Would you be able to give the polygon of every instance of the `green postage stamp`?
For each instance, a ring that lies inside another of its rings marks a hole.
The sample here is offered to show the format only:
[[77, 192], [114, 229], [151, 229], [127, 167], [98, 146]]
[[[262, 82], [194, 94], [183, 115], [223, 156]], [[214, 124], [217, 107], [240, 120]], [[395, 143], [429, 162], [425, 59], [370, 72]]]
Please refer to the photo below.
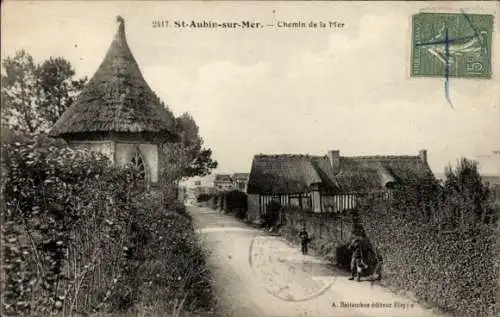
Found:
[[469, 14], [463, 13], [420, 13], [413, 16], [412, 23], [412, 43], [411, 66], [411, 76], [436, 77], [486, 78], [491, 78], [491, 55], [493, 23], [493, 16], [485, 14]]

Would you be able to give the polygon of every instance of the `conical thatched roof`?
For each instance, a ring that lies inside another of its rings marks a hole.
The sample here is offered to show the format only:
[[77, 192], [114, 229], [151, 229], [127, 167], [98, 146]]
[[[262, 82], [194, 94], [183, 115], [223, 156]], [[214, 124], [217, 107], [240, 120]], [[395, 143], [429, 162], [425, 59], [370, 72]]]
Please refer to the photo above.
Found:
[[60, 136], [70, 137], [77, 134], [92, 133], [122, 132], [127, 133], [148, 133], [175, 134], [175, 124], [172, 117], [161, 104], [159, 99], [154, 93], [144, 79], [137, 63], [130, 50], [126, 40], [124, 22], [122, 18], [118, 16], [119, 27], [114, 39], [101, 65], [82, 91], [75, 103], [67, 109], [51, 130], [50, 135], [55, 137]]

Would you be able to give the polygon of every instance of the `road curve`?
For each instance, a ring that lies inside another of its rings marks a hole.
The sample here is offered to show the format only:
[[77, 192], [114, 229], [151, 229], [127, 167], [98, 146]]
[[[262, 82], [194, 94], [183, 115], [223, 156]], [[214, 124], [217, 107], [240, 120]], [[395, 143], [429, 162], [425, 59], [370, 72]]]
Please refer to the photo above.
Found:
[[267, 235], [261, 231], [250, 227], [227, 215], [206, 208], [189, 207], [189, 211], [193, 217], [198, 233], [203, 244], [210, 252], [209, 263], [216, 279], [216, 291], [220, 301], [221, 314], [226, 317], [355, 317], [405, 317], [434, 317], [439, 315], [403, 297], [394, 294], [380, 286], [365, 282], [348, 281], [346, 275], [330, 268], [326, 262], [319, 258], [300, 255], [298, 248], [279, 237]]

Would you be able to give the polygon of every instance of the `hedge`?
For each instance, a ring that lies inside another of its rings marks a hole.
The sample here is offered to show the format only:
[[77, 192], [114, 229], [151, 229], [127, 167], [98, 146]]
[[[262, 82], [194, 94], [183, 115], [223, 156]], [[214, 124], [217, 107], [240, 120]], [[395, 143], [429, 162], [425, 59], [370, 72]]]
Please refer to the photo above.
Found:
[[207, 202], [215, 197], [215, 195], [211, 194], [207, 194], [204, 193], [200, 194], [196, 197], [198, 203], [199, 202]]
[[63, 314], [67, 315], [77, 312], [88, 313], [94, 311], [123, 311], [138, 305], [161, 305], [163, 311], [172, 311], [185, 307], [193, 309], [211, 306], [211, 278], [205, 264], [205, 256], [197, 241], [191, 220], [180, 206], [171, 201], [164, 204], [144, 186], [139, 177], [139, 173], [131, 167], [113, 167], [105, 156], [91, 152], [29, 141], [6, 144], [2, 146], [2, 172], [7, 174], [2, 179], [4, 208], [2, 208], [2, 256], [4, 260], [1, 290], [4, 297], [2, 315], [6, 316]]
[[365, 231], [372, 242], [376, 245], [384, 260], [384, 280], [386, 284], [411, 293], [418, 298], [457, 316], [496, 316], [495, 306], [498, 287], [499, 262], [497, 241], [499, 232], [497, 228], [483, 224], [476, 224], [462, 229], [443, 230], [439, 224], [412, 220], [394, 210], [379, 205], [361, 212], [361, 217]]
[[394, 209], [387, 208], [382, 204], [375, 204], [359, 210], [359, 219], [355, 213], [350, 215], [322, 214], [313, 213], [290, 207], [281, 210], [284, 220], [280, 232], [289, 241], [298, 242], [298, 233], [304, 224], [311, 237], [311, 246], [319, 255], [324, 256], [342, 268], [349, 269], [351, 252], [345, 248], [352, 234], [360, 234], [363, 230], [383, 262], [382, 274], [385, 285], [409, 292], [419, 299], [456, 316], [497, 316], [495, 308], [499, 276], [499, 267], [498, 238], [500, 231], [497, 227], [479, 223], [461, 229], [443, 230], [442, 225], [413, 219], [414, 217], [399, 213]]
[[219, 202], [220, 209], [225, 211], [227, 213], [233, 213], [237, 218], [242, 219], [246, 219], [248, 207], [247, 206], [247, 194], [243, 192], [237, 190], [233, 190], [233, 191], [221, 193], [216, 197], [218, 197], [217, 201]]

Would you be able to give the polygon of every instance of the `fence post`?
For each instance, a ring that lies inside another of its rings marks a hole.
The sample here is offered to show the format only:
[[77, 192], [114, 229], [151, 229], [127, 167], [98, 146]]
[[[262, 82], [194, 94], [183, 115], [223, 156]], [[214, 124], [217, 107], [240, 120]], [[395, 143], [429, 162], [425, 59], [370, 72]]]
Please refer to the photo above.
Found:
[[340, 222], [340, 237], [339, 241], [343, 241], [343, 218], [341, 217], [339, 218]]

